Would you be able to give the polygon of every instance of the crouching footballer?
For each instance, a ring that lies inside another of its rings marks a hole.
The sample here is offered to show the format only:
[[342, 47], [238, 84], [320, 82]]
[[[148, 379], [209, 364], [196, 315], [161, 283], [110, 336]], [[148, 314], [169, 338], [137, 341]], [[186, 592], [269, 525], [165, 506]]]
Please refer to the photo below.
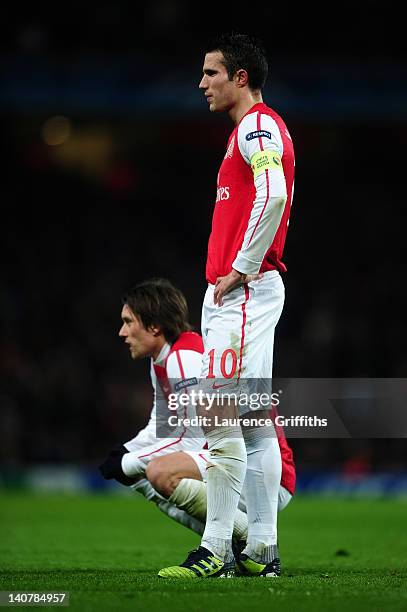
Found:
[[[150, 374], [154, 399], [148, 424], [136, 436], [112, 449], [99, 468], [104, 479], [113, 479], [141, 494], [156, 505], [164, 514], [200, 535], [204, 532], [207, 510], [206, 485], [206, 471], [211, 459], [202, 431], [183, 426], [166, 438], [157, 435], [158, 418], [157, 411], [158, 398], [168, 398], [175, 386], [184, 393], [198, 386], [202, 367], [203, 345], [201, 336], [192, 330], [189, 320], [188, 308], [184, 295], [167, 280], [158, 278], [144, 281], [131, 288], [123, 299], [121, 315], [122, 323], [119, 335], [128, 346], [131, 357], [137, 359], [150, 358]], [[195, 550], [188, 555], [188, 562], [159, 572], [160, 577], [182, 578], [219, 577], [235, 575], [235, 559], [225, 563], [214, 558], [204, 564], [198, 559], [194, 560]], [[276, 426], [282, 462], [281, 482], [278, 498], [278, 510], [284, 509], [294, 495], [296, 475], [292, 451], [288, 445], [282, 429]], [[234, 519], [233, 534], [233, 551], [237, 559], [246, 545], [248, 529], [245, 495], [243, 490]], [[278, 559], [274, 574], [280, 575], [280, 563]]]

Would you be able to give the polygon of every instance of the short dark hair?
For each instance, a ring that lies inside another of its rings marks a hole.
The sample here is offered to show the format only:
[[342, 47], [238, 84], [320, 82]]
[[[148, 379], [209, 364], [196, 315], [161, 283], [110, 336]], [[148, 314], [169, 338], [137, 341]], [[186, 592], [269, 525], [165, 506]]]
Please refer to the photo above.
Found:
[[237, 70], [244, 69], [248, 72], [248, 84], [251, 90], [263, 89], [268, 73], [268, 64], [266, 56], [266, 52], [261, 41], [253, 36], [231, 32], [231, 33], [222, 34], [217, 37], [210, 40], [206, 46], [205, 53], [219, 51], [223, 54], [225, 67], [228, 73], [229, 79], [232, 79]]
[[170, 344], [174, 343], [182, 332], [191, 330], [192, 328], [188, 321], [189, 315], [187, 303], [183, 294], [180, 290], [173, 286], [171, 282], [166, 279], [160, 278], [153, 278], [139, 283], [128, 290], [122, 298], [122, 302], [128, 306], [134, 314], [138, 316], [145, 328], [155, 325], [159, 326], [165, 338]]

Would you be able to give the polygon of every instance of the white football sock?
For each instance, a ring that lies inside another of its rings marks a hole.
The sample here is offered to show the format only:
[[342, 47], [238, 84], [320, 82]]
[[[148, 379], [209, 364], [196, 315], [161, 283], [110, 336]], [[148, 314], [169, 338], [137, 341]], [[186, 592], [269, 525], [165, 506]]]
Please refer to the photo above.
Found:
[[158, 493], [147, 479], [143, 479], [130, 486], [133, 490], [138, 492], [144, 496], [147, 500], [156, 504], [159, 509], [169, 517], [184, 526], [192, 530], [202, 536], [204, 529], [204, 521], [201, 522], [191, 516], [183, 510], [178, 508], [172, 503]]
[[[207, 484], [201, 481], [190, 479], [182, 479], [173, 492], [168, 501], [176, 505], [178, 509], [186, 510], [187, 516], [194, 517], [202, 526], [202, 531], [198, 532], [194, 527], [190, 527], [198, 533], [203, 534], [207, 513]], [[248, 528], [247, 516], [243, 511], [237, 510], [235, 516], [233, 528], [233, 536], [238, 539], [247, 539]]]
[[157, 503], [157, 507], [165, 514], [170, 518], [174, 520], [185, 527], [193, 531], [199, 535], [203, 535], [205, 524], [187, 513], [187, 512], [177, 507], [172, 503], [167, 500], [161, 500]]
[[137, 492], [144, 496], [147, 500], [157, 504], [160, 501], [166, 501], [164, 497], [155, 490], [149, 481], [145, 478], [144, 478], [129, 486], [135, 492]]
[[273, 427], [242, 428], [246, 445], [247, 455], [247, 467], [245, 483], [245, 499], [247, 507], [248, 523], [248, 535], [247, 546], [243, 552], [255, 561], [267, 563], [273, 560], [275, 553], [275, 547], [277, 543], [277, 525], [278, 499], [281, 477], [281, 455], [278, 441], [275, 436]]
[[205, 434], [210, 452], [210, 461], [207, 466], [207, 519], [201, 545], [209, 550], [220, 559], [228, 561], [231, 555], [231, 543], [234, 521], [246, 471], [246, 450], [240, 427], [219, 427]]

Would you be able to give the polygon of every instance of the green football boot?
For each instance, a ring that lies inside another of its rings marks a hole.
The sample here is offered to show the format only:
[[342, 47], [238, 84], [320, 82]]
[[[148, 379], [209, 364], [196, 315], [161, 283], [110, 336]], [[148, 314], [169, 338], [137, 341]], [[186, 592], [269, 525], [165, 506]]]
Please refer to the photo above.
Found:
[[260, 563], [253, 560], [247, 555], [243, 553], [235, 557], [236, 561], [236, 576], [247, 577], [279, 577], [281, 574], [281, 563], [278, 554], [278, 550], [276, 546], [276, 556], [270, 563]]
[[187, 579], [191, 579], [211, 577], [223, 577], [225, 567], [225, 563], [216, 557], [208, 550], [201, 546], [198, 549], [191, 551], [186, 559], [181, 565], [164, 568], [158, 572], [158, 576], [164, 578], [170, 578], [177, 579], [182, 578]]

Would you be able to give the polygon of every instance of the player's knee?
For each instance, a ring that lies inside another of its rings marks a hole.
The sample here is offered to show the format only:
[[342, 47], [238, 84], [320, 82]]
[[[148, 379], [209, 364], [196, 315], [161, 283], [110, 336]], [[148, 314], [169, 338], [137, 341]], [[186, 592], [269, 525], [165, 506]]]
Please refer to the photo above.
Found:
[[147, 465], [146, 472], [146, 476], [153, 488], [163, 496], [167, 498], [170, 497], [179, 482], [180, 478], [170, 470], [168, 468], [163, 460], [159, 458], [153, 460]]

